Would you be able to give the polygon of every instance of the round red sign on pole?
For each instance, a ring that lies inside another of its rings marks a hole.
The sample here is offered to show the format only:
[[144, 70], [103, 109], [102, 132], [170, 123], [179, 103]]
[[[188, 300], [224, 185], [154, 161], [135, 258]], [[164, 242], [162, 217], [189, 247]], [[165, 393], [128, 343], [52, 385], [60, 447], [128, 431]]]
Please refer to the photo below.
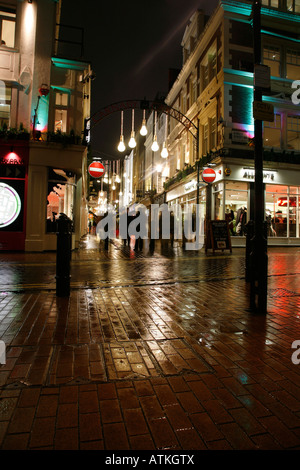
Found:
[[98, 162], [94, 162], [90, 164], [88, 168], [89, 173], [92, 177], [97, 178], [103, 176], [105, 169], [102, 163]]
[[214, 170], [210, 168], [207, 168], [203, 170], [202, 177], [203, 181], [207, 183], [211, 183], [214, 182], [215, 178], [216, 178], [216, 174]]

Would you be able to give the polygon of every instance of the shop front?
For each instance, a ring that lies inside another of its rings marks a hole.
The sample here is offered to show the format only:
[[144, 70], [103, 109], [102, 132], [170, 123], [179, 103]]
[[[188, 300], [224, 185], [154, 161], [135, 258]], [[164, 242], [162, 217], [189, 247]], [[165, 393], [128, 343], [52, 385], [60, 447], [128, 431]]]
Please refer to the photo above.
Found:
[[55, 251], [57, 246], [57, 233], [58, 227], [57, 222], [62, 212], [72, 221], [73, 228], [72, 237], [72, 249], [77, 248], [81, 237], [87, 232], [88, 224], [87, 190], [86, 171], [86, 150], [81, 146], [71, 146], [64, 148], [57, 144], [45, 144], [41, 142], [32, 142], [30, 146], [28, 173], [27, 209], [26, 226], [25, 251]]
[[[166, 193], [166, 203], [168, 203], [169, 207], [172, 208], [172, 206], [179, 205], [183, 211], [185, 204], [190, 204], [195, 206], [197, 203], [197, 176], [194, 175], [194, 177], [187, 181], [183, 183], [179, 183], [174, 187]], [[206, 189], [205, 191], [206, 183], [199, 183], [199, 202], [203, 207], [203, 212], [205, 215], [206, 199]]]
[[2, 143], [0, 149], [0, 251], [23, 251], [25, 246], [26, 226], [26, 210], [28, 163], [28, 144], [15, 142], [8, 144]]
[[[300, 245], [300, 172], [297, 166], [276, 164], [276, 167], [264, 168], [263, 176], [265, 195], [265, 219], [267, 223], [269, 245]], [[217, 177], [212, 186], [212, 219], [228, 220], [232, 239], [232, 246], [245, 246], [245, 225], [250, 220], [254, 220], [255, 192], [254, 188], [255, 172], [253, 164], [246, 165], [244, 161], [239, 164], [229, 162], [215, 167]]]

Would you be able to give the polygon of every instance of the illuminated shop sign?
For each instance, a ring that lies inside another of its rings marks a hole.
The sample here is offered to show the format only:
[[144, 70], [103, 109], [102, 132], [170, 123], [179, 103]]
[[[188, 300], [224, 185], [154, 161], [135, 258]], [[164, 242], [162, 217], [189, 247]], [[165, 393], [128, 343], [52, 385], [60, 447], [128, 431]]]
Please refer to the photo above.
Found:
[[[290, 197], [288, 201], [288, 198], [286, 197], [280, 197], [277, 202], [278, 206], [287, 207], [289, 201], [289, 208], [290, 207], [295, 207], [297, 206], [297, 202], [296, 197]], [[300, 199], [299, 201], [299, 207], [300, 205]]]
[[24, 162], [22, 158], [14, 152], [9, 152], [9, 153], [0, 159], [0, 164], [5, 165], [24, 165]]
[[21, 209], [21, 201], [19, 196], [15, 189], [10, 186], [6, 184], [1, 182], [0, 185], [0, 228], [6, 227], [12, 224], [16, 220], [20, 213]]
[[[255, 176], [255, 170], [253, 169], [249, 169], [243, 168], [243, 178], [251, 180], [254, 180]], [[267, 171], [263, 171], [263, 179], [266, 180], [270, 181], [274, 181], [276, 172], [274, 171], [269, 171], [265, 170]]]
[[197, 189], [197, 181], [193, 180], [185, 184], [184, 189], [185, 193], [187, 193], [193, 191]]

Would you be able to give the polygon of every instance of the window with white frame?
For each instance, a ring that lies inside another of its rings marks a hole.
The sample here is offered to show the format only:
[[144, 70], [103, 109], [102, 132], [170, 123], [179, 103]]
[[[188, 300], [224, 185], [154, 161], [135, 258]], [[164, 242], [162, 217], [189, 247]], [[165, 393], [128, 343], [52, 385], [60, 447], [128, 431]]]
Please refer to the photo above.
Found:
[[210, 128], [211, 126], [210, 132], [211, 140], [210, 145], [211, 149], [215, 148], [217, 145], [217, 123], [216, 116], [210, 119]]
[[16, 12], [14, 9], [2, 7], [0, 5], [0, 30], [1, 42], [1, 46], [4, 46], [13, 48], [15, 45], [15, 36], [16, 16]]
[[4, 82], [0, 80], [0, 126], [2, 129], [5, 124], [8, 128], [10, 125], [10, 121], [11, 99], [11, 87], [9, 86]]
[[67, 132], [67, 113], [69, 101], [69, 93], [57, 92], [55, 94], [55, 126], [54, 131], [65, 132]]
[[201, 85], [202, 91], [205, 89], [210, 82], [217, 74], [217, 56], [216, 45], [213, 45], [208, 51], [204, 59], [201, 64], [201, 72], [202, 76]]
[[294, 115], [288, 115], [287, 118], [287, 145], [289, 149], [300, 151], [300, 116]]
[[279, 114], [275, 114], [274, 117], [274, 122], [269, 122], [265, 121], [264, 124], [263, 138], [264, 140], [264, 146], [269, 147], [276, 148], [280, 148], [281, 146], [281, 115]]
[[266, 65], [270, 67], [271, 71], [271, 76], [280, 77], [280, 51], [279, 47], [271, 46], [266, 45], [268, 46], [264, 46], [263, 51], [263, 61], [264, 65]]
[[298, 80], [300, 76], [300, 50], [295, 50], [287, 49], [286, 56], [286, 78], [294, 80]]
[[209, 147], [209, 128], [208, 123], [206, 123], [203, 128], [203, 155], [206, 155], [208, 153]]
[[262, 0], [262, 5], [265, 6], [273, 8], [278, 8], [279, 4], [279, 0]]
[[300, 13], [300, 0], [287, 0], [287, 11], [293, 13]]

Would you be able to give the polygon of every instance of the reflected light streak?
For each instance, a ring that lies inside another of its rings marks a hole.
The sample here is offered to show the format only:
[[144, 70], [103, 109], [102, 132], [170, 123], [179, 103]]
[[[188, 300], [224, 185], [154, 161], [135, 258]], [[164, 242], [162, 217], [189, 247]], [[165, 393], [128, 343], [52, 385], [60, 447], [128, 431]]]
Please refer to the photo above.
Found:
[[163, 38], [162, 40], [156, 47], [153, 51], [149, 53], [136, 69], [134, 73], [137, 74], [141, 73], [141, 71], [151, 63], [157, 55], [161, 53], [163, 49], [167, 48], [174, 38], [184, 27], [188, 22], [195, 10], [194, 11], [194, 7], [175, 28], [169, 33], [167, 37]]

